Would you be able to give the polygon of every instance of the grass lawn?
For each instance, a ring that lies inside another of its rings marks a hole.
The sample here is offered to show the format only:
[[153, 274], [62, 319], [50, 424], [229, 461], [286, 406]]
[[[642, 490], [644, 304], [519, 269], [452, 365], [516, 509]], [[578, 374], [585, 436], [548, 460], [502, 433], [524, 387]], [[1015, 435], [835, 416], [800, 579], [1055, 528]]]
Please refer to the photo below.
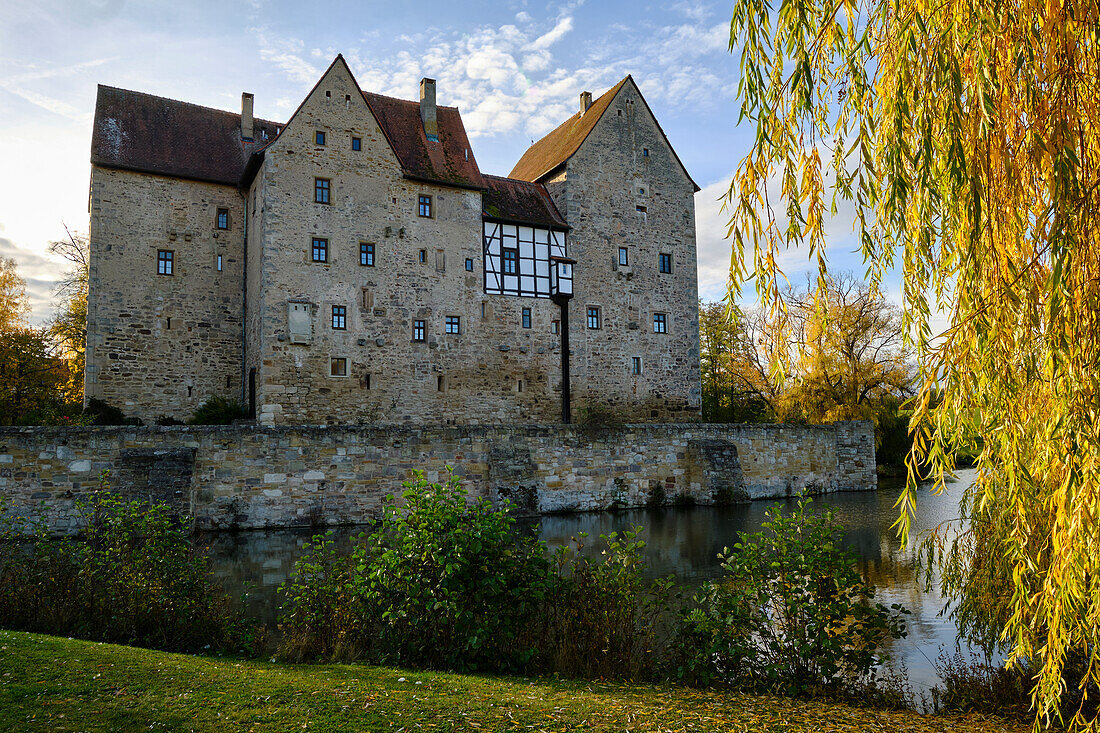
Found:
[[0, 630], [0, 731], [523, 731], [808, 731], [822, 732], [848, 730], [905, 732], [944, 731], [1024, 731], [1028, 728], [986, 717], [931, 717], [911, 713], [872, 711], [836, 704], [792, 701], [774, 698], [664, 686], [425, 673], [356, 665], [294, 665], [174, 654]]

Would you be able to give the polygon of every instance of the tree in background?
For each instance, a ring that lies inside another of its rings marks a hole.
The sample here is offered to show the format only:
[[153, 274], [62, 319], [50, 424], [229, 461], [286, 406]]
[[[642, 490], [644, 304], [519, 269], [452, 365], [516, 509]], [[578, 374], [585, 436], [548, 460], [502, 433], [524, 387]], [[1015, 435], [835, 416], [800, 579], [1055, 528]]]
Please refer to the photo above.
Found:
[[31, 311], [26, 295], [26, 283], [17, 273], [14, 259], [0, 257], [0, 334], [25, 325], [27, 314]]
[[[786, 329], [780, 257], [784, 249], [802, 246], [819, 265], [818, 290], [826, 290], [825, 219], [849, 201], [872, 287], [897, 264], [903, 288], [903, 331], [914, 351], [919, 376], [912, 423], [916, 435], [898, 529], [906, 536], [919, 479], [930, 476], [940, 491], [957, 451], [977, 451], [977, 479], [961, 503], [968, 530], [941, 546], [946, 590], [957, 597], [960, 628], [1005, 641], [1010, 663], [1028, 661], [1035, 671], [1033, 698], [1038, 722], [1062, 717], [1081, 729], [1096, 724], [1095, 711], [1083, 702], [1100, 691], [1100, 549], [1097, 545], [1100, 487], [1100, 73], [1100, 1], [958, 0], [943, 3], [807, 0], [776, 7], [758, 0], [734, 0], [730, 47], [740, 49], [742, 117], [754, 128], [755, 138], [730, 187], [733, 299], [751, 277], [771, 328]], [[944, 314], [949, 325], [942, 335], [933, 332], [933, 316]]]
[[703, 419], [708, 422], [760, 422], [773, 420], [775, 416], [775, 402], [779, 394], [777, 382], [771, 378], [766, 357], [756, 341], [762, 322], [753, 313], [731, 311], [725, 303], [700, 303], [700, 349]]
[[87, 302], [89, 267], [89, 245], [87, 236], [73, 233], [66, 226], [66, 238], [49, 243], [49, 250], [69, 262], [70, 267], [58, 282], [54, 292], [58, 300], [50, 328], [64, 350], [68, 363], [69, 373], [65, 388], [69, 401], [83, 401], [83, 382], [85, 358], [87, 319]]

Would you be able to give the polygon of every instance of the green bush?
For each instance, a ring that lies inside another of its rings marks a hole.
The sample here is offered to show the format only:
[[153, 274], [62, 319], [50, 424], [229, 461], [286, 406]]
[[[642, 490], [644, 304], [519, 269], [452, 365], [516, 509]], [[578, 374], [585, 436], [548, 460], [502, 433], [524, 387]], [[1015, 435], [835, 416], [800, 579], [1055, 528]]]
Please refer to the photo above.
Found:
[[26, 537], [27, 520], [9, 516], [0, 528], [0, 625], [9, 628], [170, 650], [229, 649], [255, 649], [263, 636], [255, 626], [239, 618], [225, 595], [213, 584], [206, 557], [192, 544], [189, 521], [173, 516], [168, 506], [121, 499], [105, 485], [83, 509], [84, 536], [52, 538], [43, 524], [31, 525], [34, 535]]
[[854, 553], [842, 547], [843, 528], [835, 522], [831, 511], [821, 514], [807, 510], [808, 500], [800, 500], [796, 511], [785, 516], [779, 506], [768, 511], [762, 532], [740, 535], [740, 542], [722, 555], [724, 577], [704, 586], [694, 599], [694, 607], [683, 613], [681, 675], [693, 682], [732, 684], [756, 690], [796, 696], [831, 690], [856, 690], [874, 678], [875, 668], [886, 660], [880, 649], [884, 641], [904, 637], [904, 608], [873, 603], [874, 589], [859, 574]]
[[430, 483], [417, 471], [414, 480], [404, 483], [403, 506], [387, 496], [379, 530], [363, 537], [348, 557], [340, 559], [327, 538], [314, 538], [309, 555], [296, 565], [294, 577], [286, 584], [287, 604], [282, 626], [289, 632], [288, 654], [344, 657], [366, 655], [378, 661], [454, 669], [518, 669], [531, 657], [531, 651], [516, 647], [520, 631], [543, 600], [550, 580], [550, 565], [543, 545], [532, 538], [519, 537], [512, 516], [481, 498], [470, 503], [457, 477], [450, 475], [444, 483]]
[[247, 418], [247, 412], [239, 403], [220, 396], [214, 396], [205, 401], [187, 422], [191, 425], [227, 425], [236, 420]]

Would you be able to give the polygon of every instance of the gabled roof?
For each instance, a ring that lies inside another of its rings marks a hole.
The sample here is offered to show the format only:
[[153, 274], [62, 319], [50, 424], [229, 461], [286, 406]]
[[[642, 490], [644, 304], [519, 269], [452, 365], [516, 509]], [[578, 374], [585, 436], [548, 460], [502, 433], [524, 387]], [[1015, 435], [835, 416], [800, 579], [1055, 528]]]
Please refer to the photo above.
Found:
[[100, 85], [98, 89], [91, 150], [91, 162], [95, 165], [236, 186], [250, 155], [270, 143], [276, 136], [277, 123], [254, 119], [254, 142], [242, 141], [239, 114], [133, 91]]
[[485, 189], [485, 182], [475, 160], [458, 108], [437, 106], [438, 142], [428, 142], [421, 119], [419, 102], [398, 99], [364, 91], [363, 96], [400, 162], [406, 176], [412, 179], [476, 189]]
[[[511, 178], [533, 181], [538, 181], [568, 161], [577, 151], [594, 128], [620, 90], [628, 81], [636, 85], [629, 74], [592, 103], [583, 115], [579, 111], [541, 139], [535, 142], [523, 155], [510, 173]], [[695, 190], [700, 190], [679, 158], [645, 99], [638, 90], [643, 103], [655, 122], [659, 132]]]
[[544, 186], [538, 183], [489, 175], [483, 175], [487, 188], [483, 195], [483, 204], [484, 216], [491, 219], [558, 229], [569, 229], [567, 225]]

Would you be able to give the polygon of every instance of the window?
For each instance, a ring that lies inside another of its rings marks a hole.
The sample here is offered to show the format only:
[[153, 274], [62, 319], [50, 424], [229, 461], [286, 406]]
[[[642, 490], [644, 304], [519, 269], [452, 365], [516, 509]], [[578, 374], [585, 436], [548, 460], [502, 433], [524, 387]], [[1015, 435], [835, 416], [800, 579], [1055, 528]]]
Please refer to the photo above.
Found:
[[418, 198], [418, 216], [431, 218], [432, 214], [432, 200], [431, 196], [425, 195], [420, 195]]
[[162, 250], [158, 252], [157, 272], [161, 275], [174, 275], [174, 251], [166, 251]]
[[648, 148], [643, 148], [642, 154], [644, 158], [649, 156], [649, 152]]
[[558, 334], [560, 330], [560, 320], [553, 320], [551, 323], [551, 333]]
[[228, 219], [229, 213], [227, 208], [218, 208], [216, 215], [216, 228], [220, 230], [227, 230], [229, 227]]
[[346, 306], [338, 306], [334, 305], [332, 308], [332, 328], [335, 330], [346, 330]]
[[461, 334], [460, 321], [460, 317], [456, 316], [445, 316], [445, 333], [450, 334]]
[[643, 205], [636, 205], [636, 211], [643, 222], [645, 222], [647, 218], [647, 207]]
[[472, 272], [474, 268], [474, 264], [473, 259], [469, 258], [465, 258], [465, 267], [466, 271]]
[[671, 254], [667, 253], [659, 253], [659, 271], [662, 273], [672, 273], [672, 261]]
[[523, 328], [527, 329], [531, 328], [531, 308], [527, 307], [522, 309], [521, 322]]
[[522, 379], [518, 379], [517, 382], [517, 392], [521, 392], [520, 393], [524, 392], [524, 382]]
[[360, 266], [366, 266], [373, 267], [375, 263], [374, 259], [375, 255], [375, 245], [372, 243], [360, 243]]
[[217, 271], [223, 271], [223, 255], [217, 255], [216, 259], [216, 263]]
[[663, 313], [655, 313], [653, 320], [653, 329], [654, 333], [667, 333], [667, 315]]
[[351, 137], [351, 149], [354, 151], [361, 151], [361, 138], [357, 137]]
[[445, 391], [445, 381], [443, 375], [437, 375], [437, 391], [441, 392]]
[[642, 364], [641, 357], [633, 356], [631, 362], [631, 374], [634, 376], [640, 376], [642, 373]]
[[425, 331], [425, 320], [413, 320], [413, 341], [422, 342], [426, 340]]
[[362, 386], [369, 391], [372, 387], [371, 380], [371, 373], [366, 373], [362, 382]]
[[312, 238], [312, 261], [324, 263], [328, 261], [327, 254], [328, 240], [324, 238]]
[[418, 255], [418, 260], [421, 264], [426, 263], [426, 249], [420, 249]]
[[600, 329], [600, 308], [591, 306], [587, 308], [587, 327], [590, 329]]
[[330, 203], [330, 179], [319, 178], [315, 178], [315, 202], [319, 203], [328, 204]]
[[518, 270], [518, 249], [512, 248], [502, 248], [503, 258], [503, 270], [504, 274], [516, 274]]
[[315, 131], [315, 144], [319, 146], [324, 146], [326, 143], [326, 133], [323, 131]]
[[348, 373], [347, 370], [347, 359], [343, 357], [332, 357], [330, 360], [330, 376], [337, 377], [346, 377]]
[[618, 264], [621, 266], [628, 266], [628, 251], [626, 247], [620, 247], [618, 250]]

